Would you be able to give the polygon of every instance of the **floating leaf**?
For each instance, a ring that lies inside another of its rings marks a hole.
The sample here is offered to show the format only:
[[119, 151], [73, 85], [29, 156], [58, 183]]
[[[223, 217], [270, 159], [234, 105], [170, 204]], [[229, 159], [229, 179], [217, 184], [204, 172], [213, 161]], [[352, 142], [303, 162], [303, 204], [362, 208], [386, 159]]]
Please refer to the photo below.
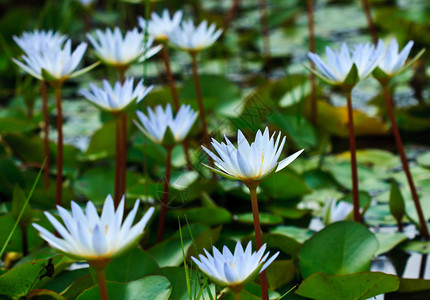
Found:
[[[168, 300], [172, 290], [170, 282], [165, 277], [159, 276], [149, 276], [127, 283], [107, 282], [107, 287], [109, 298], [113, 299], [134, 300], [150, 299], [157, 300]], [[76, 300], [95, 300], [100, 299], [99, 287], [95, 286], [83, 292]]]
[[354, 274], [335, 276], [331, 276], [321, 273], [314, 274], [303, 281], [296, 292], [297, 295], [319, 300], [351, 300], [368, 299], [384, 293], [396, 291], [399, 287], [399, 277], [379, 272], [364, 272]]
[[347, 221], [333, 223], [315, 234], [312, 238], [305, 242], [299, 254], [300, 265], [302, 276], [306, 278], [315, 273], [322, 272], [328, 275], [336, 275], [349, 274], [359, 272], [364, 272], [369, 270], [371, 260], [378, 249], [378, 240], [366, 227], [356, 222]]
[[138, 279], [151, 274], [158, 268], [158, 266], [154, 259], [146, 252], [137, 248], [135, 248], [123, 255], [114, 259], [107, 265], [106, 270], [106, 279], [110, 281], [122, 282], [126, 282]]

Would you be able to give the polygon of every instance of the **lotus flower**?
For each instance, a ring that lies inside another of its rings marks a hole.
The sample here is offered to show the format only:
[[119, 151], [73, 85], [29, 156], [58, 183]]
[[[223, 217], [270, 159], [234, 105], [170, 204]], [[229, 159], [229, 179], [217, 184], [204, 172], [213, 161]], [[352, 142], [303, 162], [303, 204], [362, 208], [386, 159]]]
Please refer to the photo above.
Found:
[[393, 39], [391, 43], [385, 52], [385, 45], [384, 48], [384, 54], [376, 69], [373, 71], [373, 75], [377, 80], [382, 81], [383, 84], [387, 84], [393, 77], [407, 69], [423, 54], [425, 50], [422, 50], [413, 58], [406, 64], [406, 61], [414, 44], [414, 41], [409, 41], [403, 49], [399, 53], [399, 46], [397, 40]]
[[32, 224], [40, 233], [41, 237], [45, 240], [53, 247], [73, 257], [90, 261], [101, 261], [110, 259], [123, 253], [135, 245], [141, 236], [146, 225], [154, 212], [153, 206], [147, 211], [139, 222], [132, 226], [135, 217], [139, 206], [139, 200], [137, 200], [133, 208], [123, 222], [124, 204], [124, 197], [115, 212], [113, 198], [109, 195], [106, 199], [100, 217], [92, 201], [87, 202], [85, 213], [75, 202], [71, 201], [72, 214], [60, 206], [57, 206], [58, 211], [64, 223], [65, 227], [54, 217], [49, 212], [44, 213], [61, 237], [57, 237], [46, 229], [37, 224]]
[[219, 143], [214, 139], [212, 139], [212, 145], [218, 154], [218, 156], [203, 146], [202, 147], [206, 152], [214, 161], [219, 170], [204, 164], [207, 168], [226, 178], [234, 180], [240, 180], [245, 182], [260, 181], [265, 177], [273, 172], [280, 171], [297, 158], [304, 150], [303, 149], [278, 162], [280, 156], [286, 140], [286, 136], [281, 139], [280, 131], [275, 140], [275, 132], [270, 138], [267, 126], [263, 134], [258, 130], [254, 141], [250, 145], [240, 130], [238, 130], [238, 144], [237, 148], [233, 145], [227, 137], [225, 137], [226, 142]]
[[168, 35], [174, 30], [178, 27], [181, 21], [183, 13], [182, 11], [178, 11], [170, 18], [169, 10], [164, 9], [161, 17], [154, 12], [151, 15], [151, 20], [147, 21], [141, 17], [138, 18], [139, 25], [144, 32], [146, 29], [146, 23], [147, 25], [147, 31], [149, 35], [153, 37], [156, 41], [163, 42], [168, 40]]
[[107, 111], [114, 112], [122, 111], [132, 103], [139, 102], [152, 90], [153, 86], [147, 87], [143, 86], [143, 80], [139, 81], [134, 88], [134, 78], [127, 78], [123, 84], [118, 80], [115, 84], [113, 88], [106, 79], [103, 82], [103, 88], [98, 87], [91, 83], [89, 90], [85, 89], [81, 90], [80, 94], [87, 98], [92, 103], [102, 109]]
[[354, 85], [359, 81], [370, 75], [382, 58], [384, 51], [383, 43], [380, 40], [376, 47], [369, 43], [356, 45], [354, 50], [349, 49], [345, 43], [342, 44], [340, 51], [333, 50], [326, 46], [326, 51], [327, 63], [322, 60], [319, 55], [310, 52], [308, 55], [309, 59], [314, 63], [317, 70], [310, 70], [316, 75], [324, 81], [333, 85], [339, 85], [350, 84]]
[[252, 244], [250, 240], [245, 250], [243, 248], [240, 242], [237, 242], [233, 255], [225, 245], [222, 253], [213, 246], [213, 257], [204, 249], [206, 256], [202, 255], [199, 255], [200, 261], [194, 257], [190, 257], [197, 265], [202, 272], [206, 275], [216, 284], [221, 287], [228, 287], [235, 291], [240, 290], [243, 285], [253, 280], [257, 275], [265, 270], [276, 258], [280, 254], [278, 252], [268, 259], [270, 252], [264, 253], [266, 249], [266, 243], [256, 252], [252, 252]]
[[87, 43], [81, 43], [72, 53], [72, 47], [71, 40], [67, 40], [63, 47], [58, 46], [48, 49], [46, 49], [40, 53], [33, 51], [22, 56], [24, 62], [14, 59], [12, 60], [24, 70], [39, 80], [45, 80], [52, 83], [56, 82], [61, 83], [70, 78], [76, 77], [92, 69], [96, 64], [90, 66], [79, 71], [75, 71], [82, 59], [87, 47]]
[[170, 146], [173, 144], [180, 143], [187, 135], [198, 115], [189, 105], [181, 105], [175, 117], [174, 117], [170, 104], [167, 104], [165, 111], [160, 104], [157, 106], [154, 112], [151, 108], [147, 107], [148, 117], [140, 111], [136, 112], [142, 126], [136, 122], [136, 124], [142, 132], [143, 132], [152, 140], [157, 143]]
[[13, 36], [14, 40], [18, 45], [26, 54], [30, 54], [34, 52], [40, 54], [46, 50], [61, 47], [64, 42], [68, 37], [52, 30], [47, 31], [43, 30], [37, 30], [37, 29], [31, 32], [23, 32], [21, 36]]
[[103, 63], [119, 68], [126, 68], [136, 62], [141, 62], [154, 55], [161, 49], [161, 46], [151, 47], [154, 38], [150, 37], [146, 43], [144, 43], [144, 34], [140, 32], [135, 28], [129, 31], [123, 36], [119, 28], [120, 27], [115, 27], [113, 31], [108, 28], [104, 31], [98, 30], [95, 31], [95, 38], [91, 34], [87, 34], [88, 39], [94, 48], [98, 57]]
[[195, 27], [192, 21], [183, 21], [181, 25], [177, 27], [171, 32], [168, 35], [170, 41], [174, 46], [191, 53], [196, 53], [204, 49], [209, 47], [215, 43], [222, 33], [221, 29], [216, 30], [216, 25], [212, 24], [208, 27], [207, 21], [201, 22], [199, 26]]

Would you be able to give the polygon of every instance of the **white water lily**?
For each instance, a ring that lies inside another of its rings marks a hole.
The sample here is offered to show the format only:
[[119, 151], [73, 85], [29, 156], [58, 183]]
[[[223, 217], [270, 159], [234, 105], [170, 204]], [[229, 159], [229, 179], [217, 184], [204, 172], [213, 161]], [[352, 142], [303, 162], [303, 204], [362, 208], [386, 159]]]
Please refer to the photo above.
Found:
[[202, 147], [206, 152], [214, 161], [219, 170], [203, 164], [208, 168], [222, 176], [234, 180], [239, 180], [247, 182], [256, 181], [260, 181], [266, 176], [274, 172], [280, 171], [297, 158], [305, 149], [298, 151], [279, 162], [278, 161], [284, 146], [286, 139], [285, 135], [281, 140], [281, 133], [280, 131], [275, 141], [275, 132], [270, 138], [268, 129], [266, 126], [263, 135], [259, 129], [254, 140], [250, 145], [240, 129], [237, 136], [238, 144], [237, 148], [231, 143], [229, 139], [225, 136], [226, 143], [220, 143], [212, 138], [212, 145], [218, 154], [218, 156], [203, 146]]
[[384, 46], [384, 54], [381, 61], [379, 62], [378, 67], [374, 70], [373, 75], [375, 78], [384, 84], [388, 84], [391, 78], [402, 72], [408, 68], [423, 54], [425, 50], [421, 50], [418, 54], [407, 63], [406, 61], [415, 42], [409, 41], [399, 53], [399, 46], [397, 40], [393, 39], [386, 51]]
[[168, 35], [174, 30], [178, 27], [181, 21], [183, 13], [181, 10], [177, 11], [171, 18], [168, 10], [164, 8], [162, 15], [160, 16], [153, 11], [151, 15], [151, 19], [147, 21], [141, 17], [138, 18], [139, 25], [145, 33], [146, 28], [149, 35], [153, 37], [157, 41], [163, 42], [168, 40]]
[[208, 25], [207, 21], [201, 22], [197, 28], [191, 20], [187, 21], [183, 21], [180, 26], [176, 27], [168, 36], [171, 43], [175, 46], [183, 50], [187, 51], [191, 53], [196, 53], [202, 50], [211, 46], [219, 38], [222, 33], [221, 29], [216, 30], [216, 25], [214, 24]]
[[53, 216], [49, 213], [45, 212], [46, 216], [61, 237], [57, 237], [46, 229], [37, 224], [32, 224], [39, 232], [42, 238], [48, 242], [53, 247], [73, 257], [90, 261], [106, 260], [119, 255], [135, 245], [143, 233], [145, 227], [154, 212], [153, 206], [147, 211], [139, 222], [132, 226], [135, 217], [139, 206], [139, 200], [137, 200], [133, 208], [123, 222], [124, 206], [124, 197], [115, 212], [113, 200], [110, 195], [106, 198], [101, 215], [99, 216], [95, 207], [91, 201], [87, 202], [85, 212], [72, 200], [71, 205], [72, 213], [57, 205], [58, 211], [64, 223], [64, 226]]
[[341, 85], [345, 82], [353, 67], [354, 64], [357, 69], [358, 80], [362, 80], [371, 74], [382, 58], [384, 51], [384, 47], [382, 41], [379, 41], [376, 47], [370, 43], [356, 45], [353, 50], [349, 49], [345, 42], [342, 45], [340, 51], [333, 50], [329, 47], [326, 47], [326, 55], [327, 63], [322, 60], [319, 55], [309, 52], [308, 55], [309, 59], [314, 63], [317, 70], [314, 73], [329, 84]]
[[88, 39], [94, 48], [99, 59], [105, 64], [120, 68], [126, 68], [130, 65], [136, 62], [141, 62], [154, 55], [161, 49], [161, 46], [151, 47], [154, 39], [150, 36], [145, 44], [144, 39], [144, 33], [139, 32], [137, 28], [127, 31], [125, 35], [123, 36], [119, 27], [115, 27], [113, 31], [108, 28], [104, 31], [98, 30], [95, 31], [95, 37], [90, 34], [86, 34]]
[[14, 59], [13, 60], [18, 66], [39, 80], [46, 80], [50, 82], [62, 82], [66, 80], [80, 75], [86, 72], [95, 66], [95, 63], [89, 67], [76, 71], [75, 71], [82, 59], [87, 47], [87, 43], [82, 43], [72, 52], [72, 43], [70, 39], [65, 42], [63, 47], [59, 46], [47, 49], [39, 53], [33, 50], [32, 52], [22, 56], [24, 62]]
[[43, 52], [47, 49], [49, 49], [61, 47], [67, 38], [68, 37], [52, 30], [44, 31], [46, 30], [39, 30], [35, 30], [30, 32], [23, 32], [21, 36], [13, 36], [14, 40], [17, 44], [26, 54], [30, 54], [34, 52], [39, 54]]
[[[175, 116], [173, 116], [173, 112], [170, 104], [167, 104], [165, 111], [160, 104], [156, 107], [154, 112], [150, 107], [147, 108], [148, 116], [146, 116], [143, 112], [139, 111], [136, 112], [141, 124], [136, 122], [135, 122], [139, 129], [147, 135], [150, 139], [159, 144], [164, 144], [166, 132], [170, 131], [173, 136], [175, 144], [181, 142], [187, 135], [198, 115], [191, 107], [192, 106], [182, 104]], [[169, 140], [169, 144], [173, 142]]]
[[352, 215], [353, 209], [353, 205], [350, 203], [343, 201], [336, 201], [336, 199], [331, 199], [326, 202], [326, 214], [325, 223], [327, 224], [345, 220], [346, 219]]
[[213, 246], [213, 256], [210, 255], [206, 249], [204, 249], [206, 256], [199, 254], [200, 261], [194, 257], [190, 257], [197, 265], [201, 271], [207, 275], [216, 284], [222, 287], [229, 287], [231, 288], [240, 287], [254, 279], [257, 274], [263, 272], [276, 258], [279, 254], [279, 252], [276, 253], [269, 259], [270, 252], [264, 253], [266, 249], [266, 243], [256, 252], [252, 252], [252, 244], [250, 240], [245, 250], [243, 248], [240, 242], [237, 242], [233, 255], [225, 245], [222, 253]]
[[131, 104], [140, 102], [148, 93], [152, 90], [153, 86], [145, 87], [143, 84], [143, 80], [140, 80], [134, 88], [134, 78], [127, 78], [123, 84], [118, 80], [113, 87], [110, 84], [107, 80], [103, 80], [103, 88], [102, 88], [90, 83], [90, 89], [84, 89], [78, 92], [94, 104], [104, 110], [112, 112], [117, 112], [123, 110]]

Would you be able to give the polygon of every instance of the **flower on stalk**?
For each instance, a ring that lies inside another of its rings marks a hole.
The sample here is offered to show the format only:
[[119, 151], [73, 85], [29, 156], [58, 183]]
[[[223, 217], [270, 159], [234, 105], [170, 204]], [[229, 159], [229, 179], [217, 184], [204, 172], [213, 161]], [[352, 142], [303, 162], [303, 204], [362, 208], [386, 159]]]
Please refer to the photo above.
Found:
[[353, 208], [353, 204], [343, 201], [336, 201], [336, 199], [332, 198], [333, 199], [327, 200], [325, 208], [326, 212], [324, 220], [326, 224], [334, 223], [335, 222], [342, 221], [348, 218], [348, 219], [352, 217]]
[[190, 105], [181, 105], [175, 117], [173, 115], [172, 109], [170, 104], [167, 104], [166, 108], [164, 111], [161, 105], [157, 105], [154, 112], [150, 107], [147, 108], [148, 116], [146, 116], [143, 112], [139, 111], [136, 112], [141, 124], [135, 121], [135, 123], [144, 134], [153, 141], [164, 146], [172, 146], [184, 140], [195, 121], [198, 115], [191, 107]]
[[319, 55], [309, 52], [308, 55], [309, 59], [315, 64], [316, 70], [308, 69], [321, 79], [327, 83], [333, 85], [339, 85], [343, 87], [350, 88], [371, 74], [380, 61], [384, 52], [384, 46], [381, 40], [376, 47], [369, 43], [356, 45], [354, 49], [349, 49], [345, 42], [342, 45], [340, 51], [333, 50], [329, 47], [326, 47], [326, 51], [327, 63], [322, 60]]
[[87, 34], [88, 39], [94, 48], [97, 56], [104, 64], [109, 65], [122, 70], [127, 69], [132, 64], [136, 62], [141, 62], [154, 55], [161, 49], [161, 46], [151, 47], [154, 39], [150, 36], [146, 43], [144, 41], [144, 33], [139, 32], [137, 28], [127, 31], [123, 37], [119, 27], [115, 27], [113, 31], [111, 29], [107, 28], [104, 32], [99, 29], [95, 31], [95, 38], [91, 34]]
[[173, 31], [168, 34], [169, 39], [172, 44], [177, 47], [190, 53], [196, 53], [202, 50], [211, 46], [219, 38], [222, 33], [221, 29], [216, 30], [216, 25], [212, 24], [208, 27], [207, 21], [201, 22], [197, 28], [191, 20], [187, 21], [183, 21], [180, 26], [176, 27]]
[[423, 54], [425, 50], [421, 50], [418, 54], [405, 65], [407, 59], [414, 44], [414, 41], [409, 41], [403, 49], [399, 53], [399, 46], [397, 40], [393, 39], [391, 43], [385, 52], [385, 47], [383, 44], [384, 53], [378, 65], [373, 72], [373, 76], [378, 80], [381, 81], [381, 80], [387, 83], [395, 76], [408, 68]]
[[304, 150], [303, 149], [278, 162], [286, 140], [285, 135], [281, 142], [281, 132], [280, 131], [275, 141], [275, 132], [270, 138], [268, 129], [266, 126], [263, 135], [259, 129], [254, 140], [250, 145], [242, 132], [238, 130], [237, 140], [238, 144], [237, 148], [231, 143], [229, 139], [225, 136], [226, 143], [220, 143], [212, 138], [212, 145], [218, 154], [218, 156], [203, 146], [202, 147], [204, 150], [214, 161], [219, 170], [203, 164], [207, 168], [226, 178], [234, 180], [240, 180], [245, 183], [250, 182], [259, 182], [265, 177], [284, 168], [297, 158]]
[[68, 37], [52, 30], [44, 31], [46, 30], [37, 30], [37, 29], [31, 32], [23, 32], [21, 36], [13, 36], [13, 38], [16, 43], [26, 54], [30, 54], [34, 52], [38, 53], [42, 53], [47, 49], [53, 49], [51, 48], [61, 47], [67, 38]]
[[70, 78], [76, 77], [88, 71], [97, 65], [97, 63], [83, 69], [75, 71], [82, 59], [87, 47], [87, 43], [81, 43], [72, 53], [72, 46], [70, 39], [66, 41], [63, 47], [59, 46], [51, 48], [39, 53], [35, 51], [22, 56], [24, 62], [14, 59], [12, 60], [25, 71], [40, 80], [45, 80], [52, 83], [61, 83]]
[[58, 211], [64, 223], [65, 227], [54, 217], [50, 213], [45, 212], [46, 216], [61, 237], [57, 237], [46, 229], [37, 224], [32, 224], [39, 232], [42, 238], [48, 242], [53, 247], [75, 258], [82, 259], [89, 261], [100, 261], [107, 260], [120, 255], [135, 245], [142, 235], [145, 227], [154, 212], [153, 206], [147, 211], [139, 222], [132, 226], [135, 217], [139, 206], [139, 200], [137, 200], [133, 208], [123, 222], [124, 206], [124, 197], [115, 212], [112, 196], [108, 195], [104, 204], [100, 217], [92, 201], [87, 202], [85, 212], [73, 201], [71, 201], [72, 214], [60, 206], [57, 206]]
[[183, 13], [181, 10], [177, 11], [171, 18], [168, 10], [164, 9], [161, 17], [154, 12], [151, 15], [151, 19], [147, 21], [143, 17], [138, 17], [139, 25], [145, 33], [146, 28], [149, 35], [153, 37], [156, 41], [160, 42], [164, 42], [168, 40], [168, 36], [172, 31], [178, 27], [181, 21]]
[[140, 80], [134, 88], [134, 78], [127, 78], [123, 84], [118, 80], [115, 84], [113, 88], [107, 80], [103, 80], [103, 88], [102, 88], [90, 83], [90, 89], [83, 89], [78, 92], [88, 99], [92, 103], [103, 110], [109, 111], [114, 113], [125, 109], [131, 105], [132, 103], [139, 102], [152, 90], [153, 86], [145, 87], [143, 84], [143, 80]]
[[213, 256], [210, 255], [206, 249], [204, 249], [206, 256], [199, 254], [200, 261], [194, 257], [190, 257], [197, 265], [202, 272], [206, 275], [216, 284], [221, 287], [228, 287], [238, 293], [244, 285], [252, 281], [256, 276], [258, 274], [262, 272], [274, 261], [279, 254], [278, 252], [268, 259], [270, 252], [264, 253], [266, 249], [266, 243], [256, 252], [252, 252], [252, 244], [250, 240], [245, 250], [242, 247], [241, 243], [237, 242], [233, 255], [225, 245], [222, 253], [213, 246]]

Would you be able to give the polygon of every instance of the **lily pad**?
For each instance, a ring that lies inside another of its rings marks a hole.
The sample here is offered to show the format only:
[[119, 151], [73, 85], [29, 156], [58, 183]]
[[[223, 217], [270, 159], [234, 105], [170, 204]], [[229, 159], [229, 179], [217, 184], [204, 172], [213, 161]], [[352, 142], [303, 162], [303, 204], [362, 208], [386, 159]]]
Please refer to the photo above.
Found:
[[369, 271], [371, 261], [379, 247], [377, 238], [364, 226], [358, 223], [350, 221], [335, 222], [314, 235], [312, 238], [305, 242], [299, 254], [300, 267], [303, 278], [306, 278], [315, 273], [322, 272], [328, 275], [341, 275]]
[[368, 299], [383, 293], [396, 291], [399, 287], [399, 277], [379, 272], [364, 272], [354, 274], [335, 276], [331, 276], [321, 273], [317, 273], [304, 280], [296, 292], [298, 295], [319, 300], [351, 300]]

